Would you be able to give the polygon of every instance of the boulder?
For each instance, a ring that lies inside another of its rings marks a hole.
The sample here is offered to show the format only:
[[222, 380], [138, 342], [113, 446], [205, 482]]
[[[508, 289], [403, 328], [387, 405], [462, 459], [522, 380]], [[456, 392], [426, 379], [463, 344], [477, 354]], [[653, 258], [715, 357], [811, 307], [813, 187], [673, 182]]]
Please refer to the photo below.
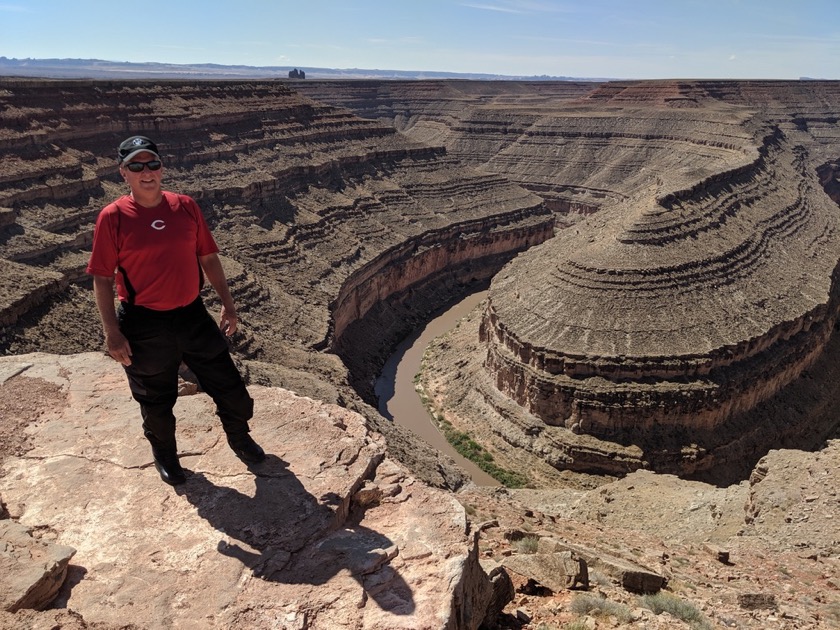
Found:
[[14, 521], [7, 519], [0, 521], [0, 609], [9, 612], [15, 612], [21, 609], [43, 609], [54, 599], [65, 579], [69, 562], [76, 552], [72, 547], [53, 543], [33, 537], [31, 529]]
[[656, 593], [665, 586], [667, 581], [665, 577], [655, 572], [633, 562], [598, 550], [552, 538], [540, 538], [539, 553], [544, 554], [554, 552], [572, 552], [581, 558], [590, 569], [597, 569], [616, 579], [623, 588], [634, 593]]
[[576, 554], [570, 551], [560, 551], [558, 552], [513, 555], [504, 559], [503, 563], [505, 567], [525, 577], [532, 579], [555, 593], [575, 588], [587, 589], [589, 585], [587, 563]]

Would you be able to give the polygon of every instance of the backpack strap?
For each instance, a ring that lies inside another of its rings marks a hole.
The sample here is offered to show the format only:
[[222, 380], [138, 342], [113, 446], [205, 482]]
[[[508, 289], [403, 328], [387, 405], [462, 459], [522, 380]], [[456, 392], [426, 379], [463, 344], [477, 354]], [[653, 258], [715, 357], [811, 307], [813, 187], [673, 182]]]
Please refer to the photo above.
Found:
[[[136, 291], [130, 281], [126, 271], [120, 264], [117, 267], [118, 272], [122, 274], [124, 285], [128, 294], [128, 305], [134, 305], [136, 296]], [[117, 243], [119, 243], [119, 236], [121, 221], [121, 208], [118, 199], [114, 203], [116, 210], [116, 228]]]

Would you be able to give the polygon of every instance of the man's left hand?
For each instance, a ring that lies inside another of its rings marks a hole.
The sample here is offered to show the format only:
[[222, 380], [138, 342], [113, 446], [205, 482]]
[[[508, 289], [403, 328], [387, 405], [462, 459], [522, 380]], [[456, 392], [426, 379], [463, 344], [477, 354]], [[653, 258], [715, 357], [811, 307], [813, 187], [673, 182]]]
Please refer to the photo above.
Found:
[[229, 309], [223, 306], [221, 310], [219, 326], [223, 333], [228, 337], [234, 334], [238, 327], [238, 315], [234, 309]]

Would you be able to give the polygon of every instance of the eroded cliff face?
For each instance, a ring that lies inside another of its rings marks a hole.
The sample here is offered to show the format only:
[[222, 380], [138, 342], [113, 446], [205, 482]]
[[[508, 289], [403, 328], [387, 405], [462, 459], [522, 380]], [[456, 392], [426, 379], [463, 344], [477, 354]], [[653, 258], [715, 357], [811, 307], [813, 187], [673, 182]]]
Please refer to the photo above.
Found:
[[593, 221], [516, 260], [493, 284], [480, 335], [487, 345], [487, 368], [494, 376], [497, 387], [547, 423], [603, 439], [641, 446], [648, 465], [671, 472], [691, 472], [711, 465], [715, 458], [684, 454], [682, 449], [697, 444], [702, 451], [739, 436], [727, 423], [777, 393], [807, 369], [822, 352], [836, 322], [838, 309], [837, 264], [839, 211], [821, 190], [812, 169], [807, 168], [802, 153], [775, 133], [766, 139], [752, 165], [699, 183], [688, 194], [627, 201]]
[[[831, 82], [662, 82], [606, 84], [580, 95], [551, 100], [544, 94], [515, 102], [491, 96], [464, 109], [457, 120], [437, 129], [449, 152], [485, 171], [500, 173], [543, 196], [558, 215], [558, 237], [518, 257], [493, 281], [479, 334], [485, 356], [484, 365], [496, 392], [520, 405], [521, 412], [503, 402], [473, 373], [473, 386], [501, 419], [489, 419], [484, 403], [475, 402], [474, 413], [494, 428], [487, 435], [468, 419], [464, 424], [504, 450], [511, 445], [531, 450], [559, 468], [617, 473], [644, 466], [688, 475], [754, 458], [777, 441], [831, 433], [831, 422], [773, 420], [761, 436], [756, 410], [772, 403], [805, 374], [826, 349], [837, 319], [838, 215], [834, 164], [840, 151], [840, 92]], [[452, 379], [456, 371], [434, 361], [426, 369], [444, 371]], [[451, 398], [441, 384], [439, 413]], [[470, 411], [462, 407], [453, 415], [463, 420]], [[390, 87], [404, 97], [411, 86]], [[590, 215], [574, 222], [568, 212]]]
[[[115, 148], [128, 134], [152, 135], [163, 152], [165, 187], [197, 198], [221, 248], [227, 276], [244, 325], [233, 340], [235, 357], [252, 383], [286, 386], [301, 394], [357, 409], [389, 437], [395, 453], [433, 484], [458, 488], [465, 476], [447, 460], [375, 412], [370, 383], [394, 345], [427, 315], [490, 277], [516, 253], [553, 235], [554, 218], [540, 197], [496, 175], [480, 173], [455, 161], [442, 147], [412, 141], [382, 122], [365, 120], [347, 110], [310, 100], [276, 81], [231, 82], [139, 81], [46, 81], [0, 80], [0, 144], [5, 158], [0, 184], [0, 252], [6, 271], [0, 285], [0, 353], [15, 354], [38, 351], [69, 353], [100, 349], [103, 341], [88, 278], [84, 274], [96, 217], [102, 207], [127, 191], [117, 172]], [[209, 292], [210, 309], [219, 308]]]

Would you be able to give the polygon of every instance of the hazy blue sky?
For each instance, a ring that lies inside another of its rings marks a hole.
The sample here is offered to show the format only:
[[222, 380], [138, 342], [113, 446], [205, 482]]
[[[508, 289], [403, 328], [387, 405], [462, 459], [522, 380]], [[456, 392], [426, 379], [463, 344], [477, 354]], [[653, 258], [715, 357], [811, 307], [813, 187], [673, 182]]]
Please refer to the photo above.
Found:
[[346, 68], [613, 78], [840, 78], [840, 0], [299, 0], [292, 2], [281, 0], [0, 0], [0, 56], [15, 58], [92, 58], [108, 60]]

